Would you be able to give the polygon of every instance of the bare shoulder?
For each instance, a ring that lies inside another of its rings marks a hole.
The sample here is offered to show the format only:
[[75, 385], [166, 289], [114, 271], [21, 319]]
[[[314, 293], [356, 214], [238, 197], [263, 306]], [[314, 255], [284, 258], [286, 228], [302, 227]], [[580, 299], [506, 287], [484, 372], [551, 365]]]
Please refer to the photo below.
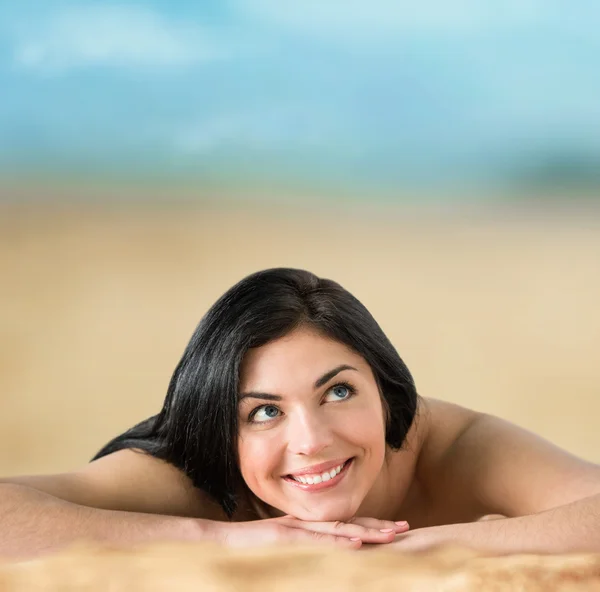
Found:
[[421, 397], [419, 412], [419, 420], [421, 422], [420, 451], [418, 465], [419, 474], [423, 477], [436, 467], [449, 450], [474, 421], [483, 414], [473, 410], [448, 402], [436, 399]]
[[573, 455], [535, 434], [506, 420], [434, 399], [424, 399], [421, 420], [424, 424], [423, 439], [417, 464], [417, 474], [427, 496], [431, 523], [445, 523], [471, 520], [486, 514], [501, 514], [507, 516], [519, 516], [539, 512], [597, 494], [600, 490], [600, 467]]
[[429, 526], [477, 519], [480, 513], [477, 509], [463, 503], [458, 496], [453, 495], [454, 487], [448, 487], [453, 478], [448, 461], [456, 444], [480, 415], [478, 412], [455, 404], [432, 398], [420, 397], [413, 438], [415, 457], [415, 464], [412, 487], [406, 498], [404, 510], [411, 519], [414, 526]]
[[396, 465], [401, 466], [408, 471], [416, 471], [415, 477], [424, 478], [429, 472], [433, 472], [435, 466], [454, 442], [480, 414], [476, 412], [454, 404], [435, 399], [420, 396], [418, 400], [418, 406], [416, 414], [403, 446], [403, 453], [395, 455]]
[[[448, 451], [477, 415], [474, 411], [443, 401], [420, 396], [414, 420], [401, 451], [394, 452], [391, 456], [393, 491], [390, 502], [394, 510], [395, 519], [406, 519], [414, 527], [423, 527], [442, 523], [449, 520], [445, 499], [443, 515], [440, 515], [438, 497], [435, 493], [443, 485], [440, 479], [440, 470]], [[394, 506], [399, 501], [399, 507]]]
[[0, 483], [12, 483], [24, 485], [76, 504], [103, 509], [185, 516], [221, 520], [227, 519], [218, 504], [206, 494], [194, 486], [189, 478], [181, 471], [168, 463], [137, 450], [124, 449], [103, 457], [73, 472], [51, 475], [26, 476], [2, 479]]

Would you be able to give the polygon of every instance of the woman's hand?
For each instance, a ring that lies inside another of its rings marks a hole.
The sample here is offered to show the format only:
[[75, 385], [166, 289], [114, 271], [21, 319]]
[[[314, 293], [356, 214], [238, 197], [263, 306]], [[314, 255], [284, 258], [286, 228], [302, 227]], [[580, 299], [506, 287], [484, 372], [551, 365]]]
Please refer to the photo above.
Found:
[[[475, 548], [483, 550], [489, 547], [489, 533], [502, 528], [502, 521], [506, 521], [507, 517], [499, 514], [490, 514], [482, 517], [476, 521], [468, 523], [462, 523], [420, 528], [405, 533], [397, 537], [389, 547], [404, 551], [420, 551], [444, 545], [455, 545]], [[492, 522], [499, 526], [498, 527], [488, 524]]]
[[348, 522], [315, 522], [303, 521], [291, 516], [245, 522], [213, 522], [211, 526], [213, 540], [230, 546], [239, 547], [283, 543], [321, 543], [357, 549], [364, 543], [385, 544], [394, 541], [396, 535], [406, 532], [409, 528], [408, 524], [369, 518], [355, 518]]
[[503, 550], [489, 537], [492, 535], [502, 542], [506, 539], [511, 538], [503, 534], [503, 527], [509, 519], [499, 515], [491, 515], [474, 522], [453, 524], [420, 528], [401, 534], [395, 538], [394, 542], [389, 545], [390, 549], [410, 552], [426, 550], [445, 545], [473, 548], [482, 551], [490, 550], [498, 553]]
[[466, 544], [466, 541], [462, 540], [460, 534], [460, 528], [456, 528], [456, 525], [444, 525], [417, 529], [396, 538], [390, 546], [390, 549], [412, 552], [425, 550], [448, 544]]

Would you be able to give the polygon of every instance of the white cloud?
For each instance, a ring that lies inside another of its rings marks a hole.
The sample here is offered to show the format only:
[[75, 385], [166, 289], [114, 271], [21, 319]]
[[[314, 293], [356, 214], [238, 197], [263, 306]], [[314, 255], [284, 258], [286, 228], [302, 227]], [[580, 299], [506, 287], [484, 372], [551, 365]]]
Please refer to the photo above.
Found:
[[186, 66], [222, 57], [224, 52], [205, 30], [197, 26], [168, 22], [152, 11], [144, 8], [124, 5], [98, 5], [72, 8], [53, 16], [37, 27], [31, 26], [21, 27], [14, 52], [14, 60], [19, 67], [54, 72], [91, 66], [130, 67], [155, 67]]
[[242, 142], [250, 144], [264, 143], [268, 135], [262, 127], [255, 124], [251, 118], [230, 115], [217, 117], [209, 121], [187, 126], [184, 130], [176, 132], [174, 142], [177, 150], [188, 154], [197, 153], [207, 153], [221, 146], [234, 144]]
[[177, 152], [185, 154], [207, 154], [222, 148], [241, 148], [257, 150], [269, 150], [292, 145], [314, 146], [323, 144], [331, 134], [338, 133], [343, 129], [343, 123], [335, 114], [327, 113], [320, 108], [317, 113], [312, 108], [308, 114], [305, 106], [289, 104], [266, 106], [260, 110], [224, 113], [196, 122], [191, 122], [175, 130], [173, 137], [172, 144]]
[[283, 143], [285, 138], [284, 127], [288, 119], [285, 113], [274, 110], [260, 116], [256, 114], [241, 114], [235, 113], [225, 114], [197, 123], [189, 125], [175, 133], [175, 148], [182, 153], [197, 154], [208, 153], [221, 147], [243, 147], [258, 149], [266, 149]]
[[555, 18], [560, 12], [543, 0], [322, 0], [304, 0], [300, 2], [284, 2], [280, 0], [237, 0], [236, 4], [241, 11], [248, 16], [295, 30], [326, 36], [375, 39], [389, 34], [452, 33], [463, 33], [510, 27], [532, 26]]

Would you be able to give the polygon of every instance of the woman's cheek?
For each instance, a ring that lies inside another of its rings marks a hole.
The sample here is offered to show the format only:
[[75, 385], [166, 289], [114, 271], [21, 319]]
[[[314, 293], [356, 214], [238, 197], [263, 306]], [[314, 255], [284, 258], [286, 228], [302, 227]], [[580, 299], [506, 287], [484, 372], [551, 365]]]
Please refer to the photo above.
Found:
[[341, 425], [344, 433], [358, 443], [369, 444], [375, 444], [381, 439], [382, 435], [385, 436], [385, 426], [383, 418], [379, 410], [375, 410], [370, 407], [358, 408], [352, 413], [343, 418]]
[[278, 457], [277, 448], [274, 442], [262, 432], [258, 434], [252, 434], [242, 438], [240, 442], [239, 449], [240, 466], [243, 478], [250, 487], [254, 489], [264, 479], [275, 472], [278, 466]]

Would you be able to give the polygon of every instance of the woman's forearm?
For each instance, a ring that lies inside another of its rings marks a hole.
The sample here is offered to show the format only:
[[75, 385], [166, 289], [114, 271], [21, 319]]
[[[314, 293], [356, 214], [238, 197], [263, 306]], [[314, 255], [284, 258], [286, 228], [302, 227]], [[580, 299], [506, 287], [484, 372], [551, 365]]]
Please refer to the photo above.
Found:
[[584, 551], [600, 552], [600, 494], [542, 512], [526, 516], [473, 524], [467, 526], [471, 527], [475, 542], [480, 541], [492, 549], [509, 552], [562, 553]]
[[22, 485], [0, 484], [0, 557], [29, 558], [82, 540], [105, 541], [120, 544], [130, 544], [149, 541], [168, 540], [211, 540], [210, 521], [197, 519], [91, 508], [74, 504]]
[[600, 552], [600, 495], [595, 495], [572, 503], [535, 514], [512, 518], [420, 528], [398, 536], [392, 546], [400, 550], [419, 550], [443, 544], [450, 544], [466, 546], [487, 552], [504, 554], [513, 553], [543, 553]]

